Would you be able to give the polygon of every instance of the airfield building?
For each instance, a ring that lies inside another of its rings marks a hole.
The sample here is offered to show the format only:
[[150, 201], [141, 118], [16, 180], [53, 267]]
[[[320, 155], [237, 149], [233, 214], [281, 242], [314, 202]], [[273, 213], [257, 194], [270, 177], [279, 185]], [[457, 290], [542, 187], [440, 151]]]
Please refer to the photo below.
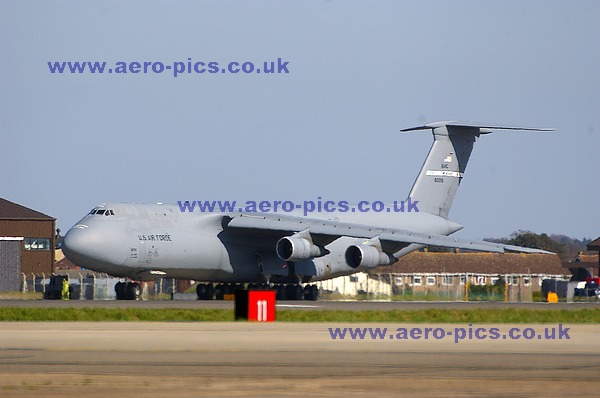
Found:
[[340, 293], [343, 297], [364, 294], [384, 298], [409, 294], [446, 300], [465, 300], [467, 291], [484, 291], [490, 287], [499, 283], [505, 286], [506, 297], [501, 298], [510, 301], [532, 301], [535, 293], [540, 293], [543, 279], [548, 279], [568, 281], [572, 276], [568, 269], [561, 266], [560, 258], [556, 255], [533, 254], [465, 253], [414, 252], [403, 257], [391, 266], [380, 266], [366, 273], [360, 273], [319, 282], [319, 286], [323, 291]]
[[55, 237], [55, 218], [4, 199], [0, 197], [0, 291], [17, 291], [21, 289], [19, 285], [22, 275], [48, 276], [53, 273]]

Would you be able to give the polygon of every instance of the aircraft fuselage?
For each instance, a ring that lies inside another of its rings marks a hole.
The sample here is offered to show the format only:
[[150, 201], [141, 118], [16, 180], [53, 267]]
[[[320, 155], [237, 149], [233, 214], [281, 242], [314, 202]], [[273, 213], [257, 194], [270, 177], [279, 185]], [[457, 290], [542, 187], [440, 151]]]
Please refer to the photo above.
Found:
[[[275, 282], [304, 282], [328, 279], [336, 276], [351, 274], [361, 270], [349, 266], [343, 254], [350, 245], [361, 243], [365, 239], [346, 237], [340, 237], [326, 246], [329, 254], [296, 262], [284, 261], [275, 254], [275, 247], [280, 236], [272, 235], [232, 232], [223, 228], [224, 213], [182, 212], [178, 205], [160, 204], [106, 203], [95, 208], [68, 232], [63, 242], [63, 249], [68, 258], [77, 265], [96, 271], [137, 280], [151, 279], [158, 276], [214, 282], [262, 282], [266, 279]], [[375, 213], [365, 214], [329, 213], [325, 214], [315, 213], [310, 217], [345, 222], [376, 224], [383, 227], [400, 228], [417, 232], [447, 235], [460, 229], [458, 225], [441, 217], [427, 213]], [[393, 255], [397, 258], [421, 247], [415, 244], [410, 244]]]

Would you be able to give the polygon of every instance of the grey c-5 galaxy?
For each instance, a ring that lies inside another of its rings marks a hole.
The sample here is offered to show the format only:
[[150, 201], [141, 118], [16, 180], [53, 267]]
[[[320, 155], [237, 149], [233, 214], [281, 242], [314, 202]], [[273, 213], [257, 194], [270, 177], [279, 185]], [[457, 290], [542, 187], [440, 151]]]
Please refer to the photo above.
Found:
[[[205, 212], [182, 212], [179, 205], [106, 203], [96, 207], [67, 232], [62, 244], [63, 252], [73, 263], [89, 269], [135, 280], [148, 280], [159, 276], [204, 281], [197, 286], [198, 299], [207, 299], [222, 296], [223, 291], [238, 283], [274, 284], [280, 298], [316, 300], [318, 293], [316, 286], [307, 283], [368, 270], [375, 267], [394, 263], [399, 258], [426, 245], [496, 252], [511, 251], [533, 253], [548, 253], [541, 250], [448, 237], [463, 227], [448, 219], [449, 210], [466, 168], [475, 141], [480, 135], [490, 133], [492, 129], [549, 131], [551, 129], [508, 127], [455, 122], [437, 122], [401, 131], [433, 130], [434, 142], [409, 194], [413, 201], [418, 201], [418, 212], [373, 212], [313, 213], [308, 217], [291, 213]], [[117, 285], [117, 299], [138, 298], [141, 286], [133, 281]]]

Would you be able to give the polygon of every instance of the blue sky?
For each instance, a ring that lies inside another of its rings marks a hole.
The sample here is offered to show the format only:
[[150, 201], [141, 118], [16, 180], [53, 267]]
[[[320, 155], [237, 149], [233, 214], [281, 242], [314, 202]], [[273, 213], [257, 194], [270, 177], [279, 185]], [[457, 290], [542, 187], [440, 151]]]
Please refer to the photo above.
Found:
[[[392, 200], [406, 196], [431, 144], [431, 133], [400, 134], [399, 129], [437, 120], [465, 120], [557, 128], [552, 134], [500, 132], [479, 139], [449, 217], [465, 226], [459, 235], [468, 238], [503, 237], [518, 229], [594, 238], [600, 235], [597, 208], [600, 186], [596, 179], [600, 147], [600, 1], [413, 1], [409, 2], [331, 1], [278, 2], [216, 1], [90, 1], [0, 1], [0, 13], [0, 196], [56, 217], [58, 226], [65, 232], [96, 204], [106, 201], [147, 202], [207, 199], [314, 200], [319, 196], [334, 200]], [[190, 59], [194, 61], [240, 62], [289, 61], [287, 74], [129, 74], [51, 74], [47, 61], [161, 62], [170, 64]]]

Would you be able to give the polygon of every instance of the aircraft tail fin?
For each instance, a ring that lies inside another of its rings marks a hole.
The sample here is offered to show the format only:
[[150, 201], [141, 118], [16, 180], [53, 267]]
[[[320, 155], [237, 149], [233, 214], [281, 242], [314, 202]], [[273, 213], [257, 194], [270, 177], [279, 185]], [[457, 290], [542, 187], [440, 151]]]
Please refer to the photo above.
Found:
[[436, 122], [421, 126], [400, 130], [404, 132], [432, 129], [434, 140], [427, 157], [411, 189], [409, 196], [413, 201], [418, 200], [420, 210], [447, 218], [455, 195], [462, 179], [476, 139], [483, 134], [488, 134], [495, 130], [553, 131], [553, 129], [504, 126], [492, 124], [474, 124], [466, 122]]

